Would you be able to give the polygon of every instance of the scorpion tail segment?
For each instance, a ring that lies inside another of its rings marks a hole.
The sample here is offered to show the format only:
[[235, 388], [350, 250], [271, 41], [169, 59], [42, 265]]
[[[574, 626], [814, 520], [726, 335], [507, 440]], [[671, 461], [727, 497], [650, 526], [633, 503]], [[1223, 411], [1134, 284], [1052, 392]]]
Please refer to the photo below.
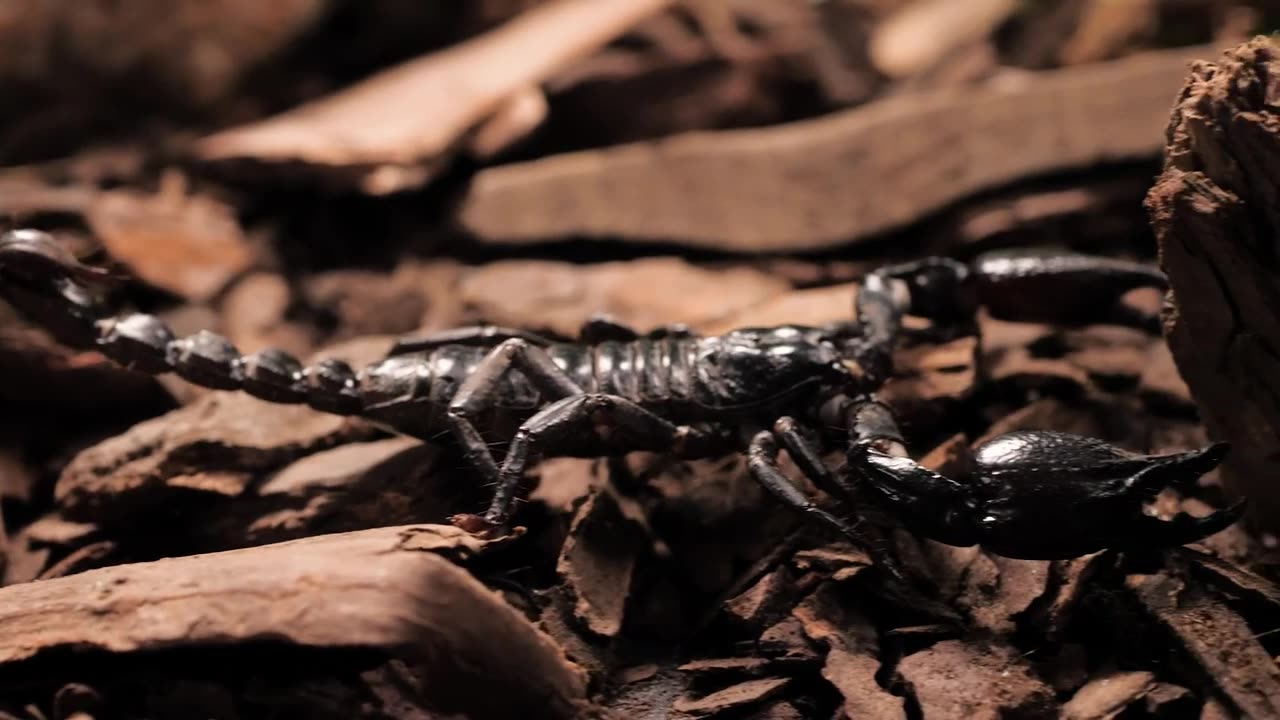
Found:
[[1016, 253], [1002, 252], [981, 256], [971, 265], [976, 279], [978, 301], [996, 318], [1017, 322], [1034, 322], [1073, 326], [1093, 324], [1116, 324], [1159, 333], [1159, 318], [1123, 303], [1123, 295], [1139, 288], [1167, 289], [1167, 280], [1159, 270], [1149, 265], [1117, 259], [1073, 254]]
[[120, 365], [153, 375], [172, 371], [196, 385], [221, 390], [243, 390], [258, 398], [277, 403], [305, 403], [321, 411], [339, 414], [359, 413], [362, 405], [357, 389], [358, 375], [346, 364], [332, 359], [307, 368], [289, 354], [271, 348], [245, 357], [225, 338], [207, 331], [179, 339], [160, 317], [135, 313], [112, 317], [91, 291], [89, 284], [111, 278], [109, 273], [80, 263], [49, 234], [31, 230], [17, 230], [0, 234], [0, 295], [63, 342], [75, 347], [94, 348]]
[[861, 335], [852, 351], [853, 357], [873, 384], [884, 381], [891, 372], [892, 349], [902, 327], [902, 315], [909, 314], [920, 316], [942, 325], [971, 321], [976, 311], [976, 298], [970, 279], [970, 271], [966, 265], [946, 258], [932, 257], [917, 261], [885, 267], [869, 274], [864, 280], [856, 299], [855, 312]]
[[915, 261], [886, 267], [874, 273], [900, 283], [906, 293], [905, 312], [944, 324], [971, 321], [977, 309], [977, 299], [970, 268], [963, 263], [944, 257], [930, 257]]
[[82, 264], [64, 247], [50, 235], [40, 231], [23, 229], [0, 233], [0, 295], [17, 309], [51, 332], [61, 341], [75, 347], [91, 347], [96, 339], [95, 321], [107, 312], [92, 290], [91, 285], [110, 279], [107, 271]]
[[60, 278], [72, 279], [87, 283], [102, 282], [112, 278], [110, 271], [81, 263], [71, 252], [48, 233], [31, 229], [16, 229], [0, 234], [0, 268], [4, 268], [7, 278], [23, 278], [37, 282], [43, 279]]

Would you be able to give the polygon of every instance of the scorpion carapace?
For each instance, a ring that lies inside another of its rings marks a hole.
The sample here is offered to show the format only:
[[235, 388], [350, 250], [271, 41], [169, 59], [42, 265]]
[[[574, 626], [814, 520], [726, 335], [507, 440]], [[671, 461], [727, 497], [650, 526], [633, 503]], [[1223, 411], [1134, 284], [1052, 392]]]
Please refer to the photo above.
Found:
[[[666, 451], [688, 458], [746, 448], [749, 470], [771, 493], [791, 507], [865, 545], [860, 527], [818, 506], [780, 471], [776, 458], [783, 447], [814, 484], [838, 499], [876, 501], [915, 531], [952, 545], [981, 544], [1004, 556], [1048, 559], [1074, 556], [1105, 548], [1167, 547], [1191, 542], [1221, 530], [1240, 517], [1240, 505], [1199, 519], [1183, 515], [1166, 522], [1144, 515], [1142, 506], [1164, 487], [1186, 486], [1221, 461], [1225, 445], [1167, 457], [1136, 456], [1089, 438], [1050, 432], [1022, 432], [999, 436], [977, 449], [971, 477], [957, 481], [929, 471], [907, 457], [897, 420], [874, 396], [892, 372], [892, 349], [905, 314], [920, 315], [943, 327], [972, 322], [979, 305], [1001, 319], [1076, 325], [1102, 321], [1152, 329], [1155, 320], [1129, 310], [1120, 297], [1136, 287], [1164, 287], [1164, 277], [1151, 267], [1118, 260], [1075, 255], [990, 255], [968, 264], [937, 257], [882, 268], [866, 276], [855, 302], [853, 321], [821, 327], [777, 326], [702, 337], [678, 326], [641, 334], [602, 318], [587, 323], [578, 342], [557, 342], [523, 330], [488, 326], [464, 328], [399, 341], [388, 357], [358, 372], [341, 361], [327, 360], [310, 367], [276, 349], [244, 356], [225, 339], [207, 331], [179, 339], [159, 318], [144, 314], [111, 315], [92, 292], [103, 273], [78, 262], [47, 233], [19, 229], [0, 236], [0, 295], [69, 344], [95, 348], [121, 365], [150, 373], [174, 372], [193, 383], [220, 390], [242, 390], [269, 402], [306, 404], [323, 412], [362, 416], [400, 433], [427, 439], [451, 436], [481, 479], [496, 489], [486, 513], [453, 519], [471, 531], [501, 531], [510, 519], [525, 470], [538, 455], [603, 456], [638, 450]], [[825, 468], [813, 437], [834, 426], [848, 434], [848, 476]], [[490, 439], [500, 431], [507, 448], [501, 463], [492, 455]]]

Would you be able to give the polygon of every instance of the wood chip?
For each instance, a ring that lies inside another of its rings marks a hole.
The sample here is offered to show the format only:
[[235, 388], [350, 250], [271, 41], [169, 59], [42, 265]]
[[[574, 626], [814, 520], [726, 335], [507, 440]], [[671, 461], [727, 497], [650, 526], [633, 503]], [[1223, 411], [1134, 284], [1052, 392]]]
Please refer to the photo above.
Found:
[[1169, 632], [1181, 649], [1203, 668], [1205, 674], [1239, 710], [1249, 717], [1272, 717], [1280, 715], [1280, 670], [1245, 621], [1200, 586], [1166, 573], [1152, 575], [1129, 575], [1125, 584], [1151, 616]]
[[574, 613], [576, 619], [592, 632], [605, 637], [614, 637], [621, 629], [637, 556], [643, 547], [647, 533], [647, 523], [643, 511], [635, 500], [620, 496], [612, 487], [606, 486], [593, 493], [578, 511], [561, 551], [557, 569], [568, 589], [576, 598]]
[[1091, 680], [1074, 695], [1063, 707], [1062, 720], [1110, 720], [1116, 717], [1128, 707], [1142, 698], [1155, 687], [1154, 676], [1152, 672], [1138, 671], [1129, 671], [1108, 674]]
[[[702, 268], [675, 257], [654, 257], [632, 261], [584, 265], [562, 262], [525, 260], [493, 262], [466, 275], [457, 291], [469, 315], [495, 324], [548, 329], [567, 337], [576, 337], [582, 324], [593, 314], [606, 314], [643, 332], [662, 325], [682, 323], [701, 330], [788, 291], [787, 282], [752, 268], [733, 267], [717, 270]], [[655, 296], [653, 288], [661, 287], [665, 290]]]
[[876, 630], [867, 617], [830, 583], [822, 586], [792, 611], [795, 618], [799, 620], [808, 638], [827, 646], [828, 650], [822, 674], [844, 697], [844, 712], [851, 718], [868, 717], [891, 719], [906, 717], [902, 698], [893, 695], [877, 684], [876, 677], [881, 668]]
[[148, 195], [126, 190], [115, 190], [97, 194], [86, 209], [85, 218], [93, 232], [115, 259], [124, 263], [134, 275], [151, 284], [196, 302], [205, 302], [214, 297], [233, 277], [247, 269], [254, 259], [232, 207], [209, 197], [189, 194], [180, 176], [170, 175], [158, 194]]
[[696, 717], [714, 717], [720, 714], [754, 705], [779, 694], [790, 682], [790, 678], [765, 678], [743, 682], [699, 698], [681, 697], [672, 706], [675, 711], [691, 714]]
[[1057, 709], [1052, 690], [1036, 677], [1020, 652], [1011, 646], [974, 639], [969, 641], [947, 640], [904, 658], [898, 665], [898, 674], [919, 704], [923, 717], [933, 720], [970, 720], [976, 718], [1023, 717], [1056, 717]]
[[[262, 121], [223, 131], [199, 141], [195, 152], [206, 162], [249, 164], [259, 170], [273, 166], [302, 171], [311, 170], [312, 177], [356, 188], [378, 196], [422, 186], [445, 166], [469, 135], [495, 116], [505, 124], [512, 116], [501, 111], [568, 63], [605, 45], [639, 20], [669, 5], [672, 0], [621, 0], [604, 4], [588, 0], [558, 0], [543, 4], [478, 37], [381, 72], [339, 92]], [[478, 131], [482, 153], [491, 154], [499, 142], [496, 131]], [[508, 131], [499, 133], [507, 142], [521, 133]]]
[[1018, 9], [1017, 0], [982, 0], [961, 4], [943, 0], [918, 0], [904, 4], [900, 10], [887, 18], [876, 27], [869, 41], [868, 52], [873, 63], [880, 71], [892, 78], [902, 78], [917, 74], [934, 67], [959, 48], [986, 39], [996, 27]]
[[312, 647], [369, 647], [410, 658], [430, 666], [431, 686], [439, 698], [483, 716], [575, 717], [585, 691], [582, 672], [566, 662], [558, 649], [517, 612], [440, 553], [475, 554], [484, 544], [456, 528], [445, 526], [402, 526], [326, 536], [255, 548], [100, 569], [69, 577], [0, 589], [0, 663], [7, 664], [57, 650], [97, 649], [117, 653], [265, 640]]
[[1187, 63], [1213, 52], [1209, 47], [1196, 47], [1148, 53], [1108, 64], [1070, 68], [984, 86], [894, 97], [822, 118], [762, 129], [688, 134], [659, 141], [563, 155], [489, 169], [477, 174], [460, 209], [459, 223], [483, 242], [534, 243], [566, 237], [673, 242], [723, 251], [764, 252], [811, 250], [848, 243], [909, 223], [973, 193], [1025, 177], [1129, 158], [1154, 157], [1161, 149], [1170, 100], [1187, 74]]
[[[54, 493], [69, 518], [83, 521], [106, 513], [116, 522], [131, 522], [135, 514], [195, 491], [228, 497], [240, 496], [258, 474], [265, 474], [307, 454], [331, 447], [341, 442], [367, 438], [377, 433], [365, 423], [312, 410], [308, 406], [271, 404], [237, 392], [210, 392], [177, 411], [139, 424], [128, 431], [81, 452], [64, 468]], [[313, 362], [326, 357], [341, 358], [359, 367], [385, 354], [389, 339], [372, 337], [328, 348], [308, 360]]]

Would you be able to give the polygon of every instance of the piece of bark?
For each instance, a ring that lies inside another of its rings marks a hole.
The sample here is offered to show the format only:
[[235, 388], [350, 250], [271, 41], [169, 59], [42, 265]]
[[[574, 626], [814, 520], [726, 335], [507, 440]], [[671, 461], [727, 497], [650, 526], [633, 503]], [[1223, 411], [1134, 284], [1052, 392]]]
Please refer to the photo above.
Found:
[[1068, 65], [1104, 60], [1118, 55], [1130, 48], [1137, 42], [1148, 40], [1157, 31], [1160, 7], [1158, 0], [1086, 0], [1074, 33], [1058, 52], [1061, 64]]
[[[270, 404], [240, 392], [209, 392], [187, 407], [136, 425], [127, 432], [80, 452], [62, 471], [54, 495], [70, 520], [90, 520], [105, 515], [114, 523], [130, 523], [136, 513], [194, 491], [229, 497], [240, 495], [257, 475], [275, 470], [300, 457], [348, 441], [368, 438], [377, 432], [361, 421], [319, 412], [306, 406]], [[342, 358], [358, 368], [385, 354], [390, 339], [373, 337], [333, 346], [308, 359], [312, 363], [327, 357]]]
[[767, 327], [789, 324], [819, 325], [837, 322], [849, 322], [852, 318], [858, 284], [848, 283], [831, 286], [796, 290], [770, 297], [705, 326], [708, 333], [722, 333], [733, 329], [745, 327]]
[[793, 616], [787, 616], [763, 632], [759, 638], [759, 646], [762, 651], [770, 656], [799, 661], [812, 660], [819, 657], [813, 642], [809, 640], [802, 621]]
[[818, 570], [819, 574], [828, 576], [833, 580], [839, 582], [853, 577], [871, 566], [872, 561], [865, 551], [844, 544], [840, 544], [798, 551], [792, 557], [792, 563], [802, 571]]
[[910, 223], [960, 198], [1024, 177], [1159, 153], [1170, 98], [1187, 74], [1186, 64], [1210, 51], [1201, 47], [1154, 52], [1109, 63], [1061, 70], [981, 87], [897, 96], [826, 117], [763, 129], [688, 134], [660, 141], [569, 154], [484, 170], [475, 177], [458, 213], [460, 225], [485, 243], [534, 243], [566, 237], [606, 238], [627, 241], [662, 241], [735, 252], [800, 251], [839, 245]]
[[1245, 620], [1195, 582], [1167, 573], [1153, 575], [1131, 575], [1126, 578], [1126, 586], [1150, 615], [1169, 632], [1179, 649], [1203, 668], [1204, 675], [1247, 717], [1274, 717], [1280, 714], [1280, 671]]
[[1071, 180], [1033, 189], [1015, 188], [992, 199], [974, 203], [958, 209], [955, 215], [953, 232], [956, 241], [977, 248], [997, 246], [1047, 244], [1060, 238], [1074, 244], [1083, 240], [1073, 234], [1082, 227], [1094, 229], [1083, 241], [1099, 243], [1093, 236], [1106, 237], [1112, 233], [1123, 237], [1124, 231], [1145, 227], [1145, 218], [1141, 212], [1131, 212], [1136, 201], [1144, 196], [1150, 185], [1149, 176], [1135, 174], [1131, 177], [1090, 181]]
[[710, 717], [756, 705], [781, 693], [790, 682], [790, 678], [763, 678], [755, 680], [749, 680], [698, 698], [682, 697], [676, 700], [672, 707], [674, 710], [696, 717]]
[[724, 604], [724, 610], [731, 618], [748, 626], [758, 628], [768, 622], [776, 622], [790, 602], [795, 600], [795, 580], [786, 567], [778, 567], [764, 575], [748, 588], [728, 599]]
[[42, 580], [67, 576], [111, 563], [111, 559], [115, 554], [118, 548], [116, 543], [111, 541], [99, 541], [79, 548], [42, 571], [37, 579]]
[[1154, 673], [1143, 671], [1131, 671], [1111, 673], [1094, 679], [1075, 693], [1062, 709], [1062, 720], [1110, 720], [1116, 717], [1129, 706], [1141, 699], [1149, 692], [1155, 688]]
[[247, 269], [254, 258], [232, 207], [208, 196], [188, 193], [185, 179], [174, 171], [165, 176], [159, 192], [153, 195], [121, 189], [97, 193], [85, 209], [85, 219], [93, 232], [114, 259], [121, 261], [140, 279], [195, 302], [206, 302], [224, 288], [233, 277]]
[[157, 117], [191, 119], [230, 108], [229, 100], [246, 74], [306, 35], [334, 4], [328, 0], [288, 0], [268, 6], [252, 0], [227, 0], [211, 3], [200, 0], [156, 0], [90, 7], [49, 4], [39, 0], [16, 0], [5, 5], [5, 22], [0, 28], [0, 104], [23, 110], [0, 120], [0, 165], [64, 155], [112, 135], [133, 130], [155, 147]]
[[600, 147], [702, 129], [768, 125], [794, 116], [798, 109], [787, 100], [797, 90], [820, 93], [826, 105], [847, 106], [867, 97], [877, 84], [867, 67], [847, 61], [824, 22], [823, 10], [804, 0], [682, 0], [669, 11], [640, 22], [618, 42], [583, 61], [571, 65], [547, 83], [553, 110], [550, 122], [538, 139], [554, 148]]
[[869, 41], [868, 53], [873, 64], [884, 74], [895, 79], [909, 77], [933, 68], [961, 47], [983, 40], [1019, 8], [1016, 0], [982, 0], [961, 4], [943, 0], [914, 0], [881, 22], [875, 29]]
[[1214, 439], [1230, 442], [1233, 447], [1222, 468], [1226, 486], [1233, 495], [1248, 497], [1251, 521], [1272, 530], [1280, 528], [1280, 487], [1272, 481], [1280, 471], [1280, 457], [1273, 451], [1280, 439], [1280, 323], [1274, 310], [1280, 306], [1280, 278], [1270, 240], [1280, 234], [1280, 197], [1274, 179], [1280, 168], [1280, 135], [1275, 78], [1280, 69], [1280, 54], [1274, 41], [1260, 37], [1213, 60], [1198, 63], [1177, 101], [1169, 126], [1165, 169], [1145, 201], [1160, 248], [1160, 262], [1171, 283], [1165, 330], [1174, 358]]
[[124, 653], [213, 644], [226, 645], [267, 639], [301, 646], [373, 648], [427, 664], [433, 698], [484, 717], [573, 717], [585, 699], [582, 671], [567, 663], [558, 649], [515, 610], [446, 557], [475, 555], [485, 543], [451, 526], [401, 526], [326, 536], [255, 548], [100, 569], [69, 577], [0, 589], [0, 663], [8, 664], [57, 650], [100, 650]]
[[820, 587], [791, 612], [800, 621], [806, 635], [815, 642], [826, 645], [828, 649], [822, 674], [843, 696], [845, 714], [852, 718], [869, 717], [890, 719], [906, 717], [902, 698], [893, 695], [877, 684], [876, 677], [881, 667], [876, 629], [860, 609], [839, 594], [836, 587], [829, 583]]
[[151, 508], [181, 494], [184, 489], [232, 497], [244, 491], [257, 473], [267, 472], [301, 456], [368, 434], [369, 430], [342, 417], [317, 412], [305, 406], [269, 405], [244, 394], [212, 393], [183, 408], [131, 428], [128, 432], [83, 451], [64, 469], [56, 488], [56, 498], [69, 518], [123, 521], [144, 508]]
[[647, 535], [647, 523], [642, 509], [634, 499], [621, 496], [610, 486], [606, 485], [593, 493], [579, 509], [561, 550], [557, 571], [564, 580], [566, 589], [576, 597], [574, 618], [595, 634], [606, 637], [615, 637], [621, 630], [637, 556], [642, 549]]
[[350, 443], [302, 457], [265, 479], [253, 493], [239, 496], [236, 503], [207, 513], [199, 528], [217, 550], [291, 539], [311, 534], [357, 530], [391, 524], [418, 522], [442, 522], [455, 513], [472, 511], [487, 498], [475, 483], [459, 482], [438, 466], [439, 448], [412, 438], [397, 437], [373, 442]]
[[[787, 282], [755, 269], [740, 266], [717, 269], [702, 268], [676, 257], [654, 257], [625, 262], [611, 262], [588, 265], [538, 260], [497, 261], [469, 273], [461, 282], [457, 292], [468, 316], [496, 324], [547, 329], [567, 337], [576, 337], [582, 324], [593, 314], [604, 314], [644, 332], [661, 325], [684, 323], [700, 331], [790, 290]], [[664, 288], [661, 293], [653, 293], [656, 287]]]
[[1049, 588], [1030, 609], [1031, 621], [1049, 640], [1057, 640], [1065, 630], [1075, 610], [1088, 589], [1088, 582], [1107, 560], [1106, 550], [1068, 560], [1056, 561], [1049, 564]]
[[282, 275], [266, 272], [256, 272], [248, 275], [233, 284], [223, 297], [219, 309], [224, 320], [223, 327], [225, 336], [244, 354], [254, 353], [267, 348], [277, 348], [297, 357], [307, 356], [315, 349], [312, 333], [299, 324], [286, 320], [293, 298], [289, 283]]
[[739, 657], [735, 658], [713, 658], [696, 660], [677, 666], [677, 670], [700, 677], [704, 676], [715, 677], [726, 675], [753, 675], [757, 676], [763, 674], [777, 664], [773, 659], [757, 657]]
[[1236, 564], [1207, 553], [1200, 552], [1189, 547], [1179, 548], [1180, 555], [1188, 560], [1192, 571], [1206, 578], [1221, 590], [1233, 596], [1244, 598], [1269, 612], [1280, 612], [1280, 587], [1269, 579]]
[[975, 639], [971, 640], [947, 640], [905, 658], [898, 664], [897, 672], [918, 703], [923, 717], [932, 720], [970, 720], [974, 718], [1027, 717], [1056, 717], [1057, 708], [1052, 690], [1035, 676], [1025, 658], [1012, 646]]
[[39, 408], [62, 412], [64, 428], [75, 416], [86, 414], [101, 415], [113, 411], [173, 407], [173, 401], [154, 378], [125, 369], [109, 361], [99, 353], [75, 351], [57, 343], [46, 332], [26, 327], [6, 312], [0, 315], [0, 375], [7, 379], [0, 385], [0, 401], [7, 407]]
[[[559, 68], [603, 46], [639, 20], [669, 5], [672, 0], [626, 0], [601, 4], [590, 0], [558, 0], [533, 8], [489, 32], [448, 49], [422, 57], [384, 71], [339, 92], [265, 120], [219, 132], [198, 142], [195, 153], [205, 162], [234, 163], [301, 170], [377, 196], [419, 187], [437, 174], [474, 132], [484, 139], [483, 153], [493, 153], [494, 136], [481, 127], [494, 116], [507, 123], [502, 111], [515, 98], [540, 84]], [[520, 133], [504, 132], [508, 140]]]

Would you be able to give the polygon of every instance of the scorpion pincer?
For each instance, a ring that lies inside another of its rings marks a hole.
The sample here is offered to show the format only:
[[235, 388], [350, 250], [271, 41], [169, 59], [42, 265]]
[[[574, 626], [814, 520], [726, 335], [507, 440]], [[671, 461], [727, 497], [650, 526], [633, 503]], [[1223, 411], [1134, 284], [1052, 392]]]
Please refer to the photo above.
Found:
[[[482, 325], [400, 340], [386, 358], [358, 372], [337, 359], [307, 367], [279, 349], [243, 355], [225, 338], [208, 331], [180, 338], [153, 314], [111, 314], [92, 292], [105, 273], [78, 261], [46, 232], [16, 229], [0, 236], [0, 295], [69, 345], [94, 348], [124, 366], [155, 375], [172, 371], [192, 383], [219, 390], [241, 390], [269, 402], [306, 404], [319, 411], [366, 418], [393, 431], [426, 440], [451, 436], [480, 480], [495, 489], [484, 514], [455, 516], [454, 522], [473, 532], [502, 532], [511, 519], [525, 471], [538, 456], [606, 456], [641, 450], [669, 452], [688, 459], [745, 450], [751, 474], [780, 501], [865, 546], [866, 538], [856, 525], [820, 507], [782, 473], [776, 460], [782, 448], [816, 487], [845, 502], [871, 501], [916, 533], [955, 546], [981, 545], [1000, 555], [1032, 559], [1068, 558], [1099, 550], [1173, 547], [1204, 538], [1231, 525], [1242, 515], [1242, 503], [1204, 517], [1178, 515], [1168, 522], [1145, 514], [1142, 507], [1165, 487], [1186, 488], [1224, 459], [1225, 444], [1160, 457], [1129, 453], [1096, 439], [1047, 431], [1006, 433], [975, 449], [970, 477], [952, 480], [909, 459], [897, 420], [875, 394], [892, 374], [892, 349], [906, 314], [922, 316], [943, 327], [971, 321], [980, 306], [1003, 320], [1077, 325], [1109, 323], [1155, 329], [1154, 319], [1132, 311], [1120, 298], [1135, 287], [1165, 288], [1165, 278], [1152, 267], [1114, 259], [1064, 254], [989, 255], [968, 263], [936, 257], [881, 268], [867, 275], [856, 298], [853, 321], [818, 327], [787, 325], [699, 336], [678, 325], [642, 334], [603, 318], [587, 322], [577, 343], [559, 342], [518, 329]], [[848, 475], [834, 473], [822, 463], [818, 441], [836, 427], [848, 449]], [[501, 462], [490, 450], [493, 436], [507, 441]]]

